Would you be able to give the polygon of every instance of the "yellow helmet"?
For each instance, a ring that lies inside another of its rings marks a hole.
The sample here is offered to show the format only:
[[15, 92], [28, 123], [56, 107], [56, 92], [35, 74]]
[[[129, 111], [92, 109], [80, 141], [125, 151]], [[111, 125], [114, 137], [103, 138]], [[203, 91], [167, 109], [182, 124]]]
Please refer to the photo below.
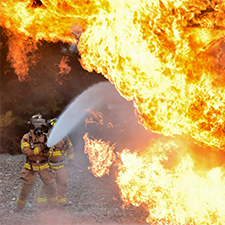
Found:
[[45, 120], [40, 113], [33, 115], [28, 122], [28, 124], [30, 124], [31, 129], [38, 128], [43, 128], [41, 127], [46, 125], [46, 121]]
[[54, 127], [58, 119], [56, 118], [52, 118], [54, 119], [47, 120], [47, 126], [51, 129]]

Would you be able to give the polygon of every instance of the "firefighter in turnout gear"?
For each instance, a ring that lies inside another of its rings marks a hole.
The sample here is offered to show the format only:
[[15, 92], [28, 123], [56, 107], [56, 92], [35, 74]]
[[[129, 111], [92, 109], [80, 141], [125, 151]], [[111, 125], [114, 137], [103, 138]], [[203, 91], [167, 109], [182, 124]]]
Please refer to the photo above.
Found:
[[37, 114], [32, 116], [28, 123], [30, 126], [30, 131], [23, 136], [21, 142], [21, 149], [23, 153], [27, 156], [25, 161], [24, 168], [21, 172], [20, 178], [23, 180], [23, 183], [18, 196], [17, 201], [17, 207], [13, 212], [20, 212], [24, 207], [26, 203], [28, 197], [36, 180], [38, 175], [45, 185], [46, 188], [47, 200], [51, 208], [57, 207], [58, 203], [57, 194], [57, 190], [55, 182], [55, 172], [50, 168], [49, 158], [52, 154], [52, 150], [49, 149], [46, 144], [47, 142], [47, 136], [43, 130], [46, 125], [45, 119], [43, 119], [41, 114]]
[[[71, 142], [68, 136], [64, 138], [58, 143], [53, 147], [53, 153], [50, 159], [51, 167], [55, 171], [56, 175], [56, 180], [58, 191], [58, 205], [60, 208], [65, 206], [67, 205], [66, 200], [67, 190], [69, 182], [69, 176], [70, 178], [69, 172], [66, 166], [65, 165], [66, 161], [65, 163], [66, 155], [67, 157], [69, 166], [73, 166], [74, 164], [74, 150]], [[38, 201], [38, 208], [44, 208], [48, 207], [45, 190], [46, 192], [46, 186], [43, 182], [39, 190]], [[51, 130], [57, 121], [57, 118], [53, 118], [55, 119], [48, 120], [47, 124], [51, 132]]]

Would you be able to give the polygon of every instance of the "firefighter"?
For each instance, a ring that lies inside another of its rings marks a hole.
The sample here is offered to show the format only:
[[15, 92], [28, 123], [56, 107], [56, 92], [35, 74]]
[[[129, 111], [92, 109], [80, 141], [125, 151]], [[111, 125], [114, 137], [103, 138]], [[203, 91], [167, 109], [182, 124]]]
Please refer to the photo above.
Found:
[[[63, 207], [68, 205], [66, 201], [67, 190], [69, 182], [69, 176], [70, 178], [69, 172], [66, 166], [65, 167], [66, 162], [65, 161], [67, 155], [69, 167], [73, 166], [74, 164], [74, 150], [71, 142], [68, 136], [64, 138], [58, 143], [53, 147], [53, 153], [50, 159], [51, 167], [55, 171], [56, 175], [56, 182], [58, 190], [58, 204], [59, 208], [63, 208]], [[38, 199], [38, 208], [47, 208], [48, 206], [45, 191], [46, 191], [46, 187], [44, 183], [42, 183], [39, 190]], [[53, 118], [55, 119], [48, 120], [47, 124], [50, 129], [51, 130], [56, 123], [57, 122], [57, 118]]]
[[27, 156], [25, 161], [24, 168], [21, 172], [20, 178], [23, 180], [23, 183], [18, 196], [17, 201], [17, 206], [14, 212], [20, 212], [24, 207], [26, 203], [28, 197], [36, 180], [39, 174], [41, 180], [42, 180], [46, 187], [46, 191], [48, 202], [51, 208], [57, 208], [58, 203], [57, 194], [57, 190], [55, 182], [55, 172], [50, 167], [49, 158], [52, 154], [52, 150], [49, 149], [46, 144], [47, 142], [47, 136], [43, 130], [46, 124], [45, 119], [43, 119], [41, 114], [37, 114], [32, 116], [28, 123], [30, 126], [30, 131], [23, 136], [21, 140], [21, 149], [23, 153]]

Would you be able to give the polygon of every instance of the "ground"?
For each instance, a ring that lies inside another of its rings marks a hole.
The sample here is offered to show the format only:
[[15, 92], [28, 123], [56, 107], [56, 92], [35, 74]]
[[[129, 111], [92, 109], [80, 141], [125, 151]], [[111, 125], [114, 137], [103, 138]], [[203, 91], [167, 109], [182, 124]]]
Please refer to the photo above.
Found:
[[75, 167], [69, 169], [70, 173], [70, 181], [68, 190], [67, 199], [70, 204], [64, 210], [52, 209], [43, 210], [37, 209], [37, 195], [41, 180], [38, 178], [33, 188], [26, 205], [22, 212], [18, 213], [14, 213], [13, 209], [16, 207], [16, 201], [22, 182], [20, 178], [20, 171], [22, 170], [25, 159], [25, 155], [16, 155], [0, 154], [0, 225], [32, 225], [74, 225], [72, 224], [91, 225], [99, 224], [110, 225], [122, 224], [126, 225], [147, 224], [146, 221], [148, 214], [142, 207], [135, 207], [131, 205], [123, 207], [123, 203], [120, 197], [118, 188], [115, 183], [106, 179], [94, 177], [89, 170], [75, 162]]

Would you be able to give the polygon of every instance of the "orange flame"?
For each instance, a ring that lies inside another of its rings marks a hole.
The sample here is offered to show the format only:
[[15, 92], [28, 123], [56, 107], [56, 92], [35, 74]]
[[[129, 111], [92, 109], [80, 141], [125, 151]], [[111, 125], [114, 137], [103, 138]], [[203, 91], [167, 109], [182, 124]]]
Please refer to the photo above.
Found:
[[138, 154], [129, 152], [129, 150], [124, 150], [120, 155], [122, 163], [119, 166], [119, 173], [117, 179], [117, 183], [120, 189], [123, 201], [127, 204], [132, 204], [135, 206], [143, 205], [148, 210], [149, 214], [147, 221], [152, 224], [166, 224], [170, 225], [175, 224], [183, 225], [188, 224], [218, 224], [222, 225], [225, 220], [224, 207], [225, 195], [224, 189], [225, 185], [225, 176], [224, 167], [217, 167], [206, 170], [200, 170], [196, 169], [196, 161], [192, 158], [184, 144], [176, 142], [175, 140], [166, 141], [158, 140], [150, 145], [144, 152]]
[[[110, 14], [102, 14], [95, 20], [81, 36], [79, 46], [82, 66], [89, 71], [95, 70], [101, 73], [113, 83], [124, 98], [134, 101], [140, 121], [147, 129], [170, 136], [188, 134], [198, 143], [208, 145], [215, 148], [224, 148], [225, 144], [224, 132], [225, 116], [225, 96], [224, 87], [215, 80], [216, 74], [209, 64], [209, 59], [204, 54], [200, 54], [206, 44], [215, 38], [215, 33], [212, 29], [212, 17], [204, 17], [202, 24], [209, 29], [194, 29], [187, 28], [191, 20], [195, 20], [194, 14], [207, 8], [205, 4], [196, 5], [194, 9], [189, 1], [139, 1], [139, 4], [130, 4], [126, 1], [112, 1], [110, 7]], [[225, 4], [221, 4], [219, 9], [219, 16]], [[219, 35], [224, 36], [224, 30]], [[219, 20], [222, 26], [224, 21]], [[201, 22], [199, 17], [196, 22]], [[204, 37], [200, 41], [199, 37]]]
[[[94, 13], [97, 9], [94, 3], [89, 5], [87, 1], [54, 1], [42, 0], [43, 5], [39, 6], [33, 3], [36, 1], [28, 0], [3, 0], [0, 2], [1, 18], [0, 25], [5, 28], [7, 28], [9, 39], [9, 49], [8, 60], [10, 60], [20, 81], [22, 81], [28, 77], [29, 65], [34, 63], [29, 61], [30, 55], [35, 58], [34, 54], [37, 49], [37, 43], [41, 44], [42, 40], [49, 42], [54, 42], [63, 41], [72, 44], [76, 44], [80, 34], [80, 30], [85, 29], [87, 16], [86, 17], [86, 12]], [[76, 30], [77, 37], [71, 31]]]
[[69, 61], [68, 57], [66, 57], [64, 56], [61, 60], [59, 64], [58, 65], [58, 66], [60, 70], [59, 74], [63, 75], [67, 74], [71, 71], [71, 67], [69, 66], [68, 66], [67, 62]]
[[216, 71], [214, 65], [220, 60], [203, 53], [205, 46], [215, 39], [225, 35], [224, 27], [225, 23], [224, 15], [225, 5], [224, 1], [172, 0], [144, 0], [132, 1], [128, 0], [64, 1], [54, 0], [50, 1], [42, 0], [43, 5], [37, 6], [30, 0], [4, 0], [0, 2], [1, 10], [1, 21], [0, 25], [8, 30], [10, 35], [9, 45], [10, 51], [8, 57], [21, 80], [25, 79], [29, 69], [29, 63], [34, 62], [34, 56], [30, 57], [37, 49], [37, 44], [42, 40], [53, 42], [63, 41], [72, 44], [76, 43], [80, 36], [79, 48], [82, 66], [89, 71], [96, 71], [101, 73], [113, 83], [124, 98], [134, 101], [140, 122], [149, 130], [169, 136], [188, 134], [198, 143], [216, 148], [224, 148], [225, 144], [224, 131], [225, 118], [224, 77], [219, 74], [225, 70]]
[[103, 125], [104, 124], [104, 120], [103, 115], [100, 111], [94, 110], [91, 111], [89, 109], [88, 111], [90, 111], [90, 113], [88, 118], [85, 119], [85, 127], [87, 127], [87, 125], [92, 123], [97, 124]]
[[[222, 225], [225, 220], [224, 207], [225, 195], [224, 191], [225, 185], [225, 177], [224, 166], [210, 167], [210, 159], [207, 159], [205, 163], [201, 165], [202, 157], [198, 158], [184, 141], [167, 139], [159, 139], [152, 142], [144, 151], [137, 153], [131, 153], [128, 149], [124, 149], [121, 153], [117, 153], [121, 162], [117, 162], [118, 170], [116, 181], [120, 189], [121, 197], [125, 205], [131, 204], [135, 206], [143, 205], [145, 209], [150, 213], [146, 221], [152, 224], [165, 224], [170, 225], [177, 224], [182, 225], [193, 224], [204, 224], [209, 225], [214, 224], [218, 224]], [[101, 140], [90, 141], [87, 137], [87, 132], [84, 137], [85, 141], [85, 148], [92, 165], [90, 168], [96, 177], [101, 177], [106, 173], [105, 166], [107, 166], [107, 174], [108, 169], [115, 160], [112, 147]], [[219, 156], [225, 159], [225, 154]], [[103, 163], [102, 157], [105, 162]]]
[[108, 0], [76, 1], [42, 0], [42, 5], [38, 7], [28, 0], [23, 1], [17, 0], [4, 0], [0, 2], [2, 19], [0, 25], [8, 29], [12, 36], [10, 46], [19, 46], [15, 49], [11, 47], [9, 57], [21, 80], [28, 72], [28, 61], [25, 56], [29, 52], [33, 52], [38, 41], [43, 40], [54, 42], [61, 41], [72, 44], [76, 43], [78, 38], [73, 33], [74, 26], [79, 27], [84, 31], [80, 37], [79, 48], [82, 66], [89, 71], [94, 70], [101, 73], [113, 83], [124, 98], [134, 101], [140, 122], [149, 130], [169, 136], [188, 134], [198, 143], [216, 148], [224, 148], [225, 144], [224, 132], [225, 112], [224, 86], [220, 84], [221, 79], [216, 79], [218, 75], [211, 65], [218, 62], [218, 57], [211, 62], [208, 56], [201, 53], [206, 45], [217, 37], [223, 37], [225, 33], [224, 28], [225, 21], [224, 17], [225, 3], [221, 1], [175, 0], [171, 1], [165, 0], [140, 0], [136, 1], [120, 0], [106, 1]]
[[[78, 43], [78, 47], [81, 58], [80, 63], [86, 70], [100, 73], [113, 83], [121, 95], [128, 100], [133, 100], [140, 122], [146, 129], [169, 136], [188, 136], [201, 146], [208, 146], [217, 150], [225, 148], [225, 93], [224, 89], [225, 83], [224, 73], [225, 63], [224, 59], [225, 53], [225, 0], [208, 1], [190, 0], [88, 0], [81, 1], [75, 0], [42, 0], [42, 5], [38, 6], [29, 0], [3, 0], [0, 2], [1, 16], [0, 25], [8, 30], [9, 40], [9, 52], [8, 57], [20, 80], [25, 79], [28, 74], [30, 63], [35, 63], [35, 53], [38, 49], [38, 45], [41, 41], [56, 42], [61, 41], [73, 45]], [[174, 140], [160, 140], [153, 143], [143, 152], [131, 154], [127, 149], [118, 155], [121, 159], [117, 181], [121, 191], [121, 198], [128, 204], [138, 205], [143, 204], [149, 212], [148, 222], [162, 224], [223, 224], [225, 220], [224, 207], [225, 198], [224, 193], [224, 166], [214, 166], [207, 170], [195, 168], [196, 161], [191, 157], [189, 147]], [[102, 176], [109, 172], [109, 168], [115, 160], [114, 147], [101, 140], [91, 140], [85, 133], [85, 153], [89, 155], [89, 159], [92, 165], [89, 169], [97, 176]], [[177, 155], [174, 162], [169, 155]]]
[[101, 140], [92, 140], [88, 137], [88, 133], [85, 133], [84, 137], [83, 138], [85, 142], [84, 154], [88, 154], [89, 161], [93, 165], [88, 167], [96, 177], [101, 177], [105, 174], [109, 174], [109, 168], [115, 160], [115, 153], [113, 152], [114, 148], [114, 145], [110, 146], [110, 144], [108, 141], [107, 143]]
[[104, 117], [103, 113], [97, 110], [91, 110], [91, 112], [89, 109], [86, 111], [90, 111], [90, 114], [89, 112], [89, 117], [85, 119], [85, 126], [86, 128], [88, 124], [93, 124], [102, 125], [106, 122], [107, 123], [107, 127], [109, 128], [113, 128], [115, 126], [111, 123], [113, 122], [108, 121], [104, 121], [106, 120]]

